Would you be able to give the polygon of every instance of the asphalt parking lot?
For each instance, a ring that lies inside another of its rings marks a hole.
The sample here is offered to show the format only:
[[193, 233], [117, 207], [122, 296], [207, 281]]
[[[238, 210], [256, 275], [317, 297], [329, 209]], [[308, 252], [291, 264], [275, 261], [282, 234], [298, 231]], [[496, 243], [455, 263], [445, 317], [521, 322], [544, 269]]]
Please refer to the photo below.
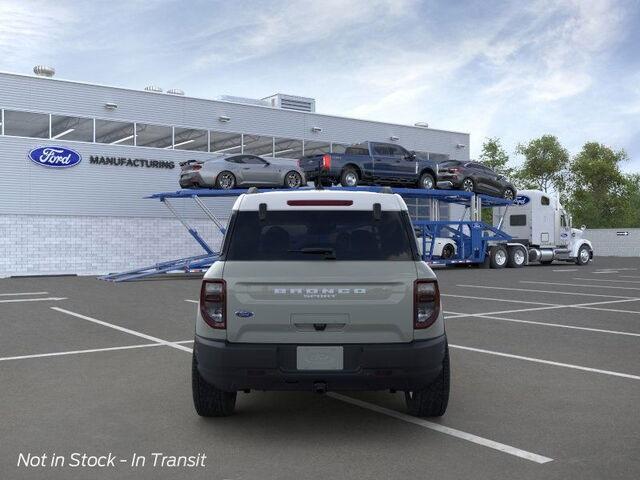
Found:
[[[202, 419], [195, 414], [191, 401], [190, 372], [195, 303], [200, 283], [198, 278], [167, 279], [115, 284], [86, 277], [11, 278], [0, 282], [0, 479], [173, 478], [240, 479], [360, 478], [517, 479], [638, 479], [640, 473], [640, 259], [600, 258], [586, 268], [567, 264], [500, 270], [462, 269], [438, 270], [451, 349], [452, 389], [448, 412], [439, 420], [418, 420], [405, 415], [402, 393], [353, 393], [318, 395], [311, 393], [239, 393], [236, 416], [219, 419]], [[125, 461], [135, 454], [147, 457], [145, 466], [133, 467], [130, 461], [103, 468], [17, 467], [19, 453], [69, 455], [73, 452], [102, 455], [110, 452]], [[154, 467], [149, 463], [153, 452], [174, 455], [208, 455], [204, 467]]]

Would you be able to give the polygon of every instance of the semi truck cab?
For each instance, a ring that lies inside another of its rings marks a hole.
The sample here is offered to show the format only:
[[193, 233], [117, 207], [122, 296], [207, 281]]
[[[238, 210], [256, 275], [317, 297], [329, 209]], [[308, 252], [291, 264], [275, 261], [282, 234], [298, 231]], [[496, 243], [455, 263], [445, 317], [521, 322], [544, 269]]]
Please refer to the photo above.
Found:
[[593, 248], [591, 242], [583, 237], [585, 227], [578, 229], [572, 227], [572, 221], [571, 217], [561, 204], [558, 198], [538, 190], [525, 190], [519, 191], [513, 205], [508, 207], [506, 215], [498, 209], [494, 210], [494, 224], [498, 223], [504, 214], [502, 229], [512, 237], [512, 243], [524, 245], [528, 252], [528, 261], [548, 264], [555, 260], [576, 262], [580, 265], [586, 264], [593, 259]]

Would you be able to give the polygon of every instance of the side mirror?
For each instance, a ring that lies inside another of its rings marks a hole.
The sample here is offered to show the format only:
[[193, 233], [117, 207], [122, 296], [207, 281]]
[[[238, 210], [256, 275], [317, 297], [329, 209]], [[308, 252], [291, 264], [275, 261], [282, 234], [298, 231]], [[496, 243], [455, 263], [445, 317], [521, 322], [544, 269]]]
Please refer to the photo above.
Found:
[[405, 159], [410, 160], [414, 160], [416, 157], [415, 151], [410, 151], [406, 156], [405, 154]]
[[585, 226], [584, 224], [580, 227], [582, 231], [586, 230], [586, 224]]

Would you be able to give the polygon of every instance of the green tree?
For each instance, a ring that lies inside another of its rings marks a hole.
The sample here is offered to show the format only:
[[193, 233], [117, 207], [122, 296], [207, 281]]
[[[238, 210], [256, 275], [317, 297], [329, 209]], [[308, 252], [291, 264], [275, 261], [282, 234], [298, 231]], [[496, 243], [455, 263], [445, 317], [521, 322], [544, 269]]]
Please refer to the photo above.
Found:
[[638, 220], [637, 206], [640, 201], [640, 182], [637, 176], [625, 176], [620, 169], [620, 163], [627, 160], [627, 155], [624, 150], [615, 151], [605, 145], [594, 142], [587, 142], [582, 148], [579, 154], [575, 156], [570, 165], [570, 181], [571, 185], [569, 198], [567, 204], [573, 216], [576, 225], [585, 224], [592, 228], [629, 227], [637, 224]]
[[552, 189], [560, 194], [565, 190], [567, 181], [567, 169], [569, 162], [569, 154], [554, 135], [544, 135], [539, 138], [532, 140], [525, 144], [519, 144], [516, 149], [516, 153], [525, 156], [524, 163], [517, 173], [516, 180], [520, 187], [540, 189], [546, 192]]
[[487, 137], [482, 146], [482, 152], [479, 157], [480, 162], [500, 174], [504, 175], [509, 178], [513, 176], [514, 169], [508, 165], [510, 159], [509, 156], [504, 149], [499, 138], [497, 137]]

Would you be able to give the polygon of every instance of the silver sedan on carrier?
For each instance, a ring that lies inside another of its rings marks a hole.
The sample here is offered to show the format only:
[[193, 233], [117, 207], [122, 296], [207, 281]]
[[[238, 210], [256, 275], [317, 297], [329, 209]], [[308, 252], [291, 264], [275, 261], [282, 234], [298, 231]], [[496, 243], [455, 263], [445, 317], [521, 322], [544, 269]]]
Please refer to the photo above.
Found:
[[220, 155], [210, 160], [191, 160], [180, 163], [181, 168], [180, 183], [181, 188], [209, 188], [230, 189], [249, 186], [298, 188], [306, 184], [304, 173], [300, 168], [296, 159], [263, 157], [247, 154]]

